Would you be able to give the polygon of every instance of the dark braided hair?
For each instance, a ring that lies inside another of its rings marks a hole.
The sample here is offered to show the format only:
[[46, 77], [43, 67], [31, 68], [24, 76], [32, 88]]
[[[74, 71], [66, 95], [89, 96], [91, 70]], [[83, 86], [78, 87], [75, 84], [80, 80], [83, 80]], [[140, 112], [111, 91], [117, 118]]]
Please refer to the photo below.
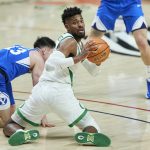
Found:
[[71, 8], [66, 8], [63, 13], [62, 16], [62, 21], [65, 25], [65, 21], [69, 18], [73, 16], [78, 15], [78, 14], [81, 15], [82, 11], [80, 8], [76, 7], [69, 7]]

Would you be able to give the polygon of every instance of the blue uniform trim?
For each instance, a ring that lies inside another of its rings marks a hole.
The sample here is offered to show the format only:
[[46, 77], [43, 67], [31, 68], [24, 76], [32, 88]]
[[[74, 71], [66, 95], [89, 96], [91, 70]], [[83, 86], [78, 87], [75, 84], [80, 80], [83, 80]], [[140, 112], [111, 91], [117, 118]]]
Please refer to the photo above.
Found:
[[133, 30], [131, 31], [133, 32], [140, 29], [144, 29], [148, 27], [144, 24], [146, 23], [143, 23], [141, 27], [141, 28]]

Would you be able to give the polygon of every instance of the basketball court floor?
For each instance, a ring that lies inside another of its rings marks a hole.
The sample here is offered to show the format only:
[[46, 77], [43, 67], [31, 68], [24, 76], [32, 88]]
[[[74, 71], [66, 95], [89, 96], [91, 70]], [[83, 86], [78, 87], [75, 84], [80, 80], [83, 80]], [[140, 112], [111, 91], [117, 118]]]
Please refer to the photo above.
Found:
[[[112, 52], [107, 60], [101, 65], [100, 74], [95, 77], [91, 76], [81, 65], [77, 71], [74, 89], [75, 94], [81, 101], [91, 112], [91, 113], [100, 126], [102, 131], [111, 138], [112, 142], [110, 147], [106, 148], [79, 145], [75, 142], [73, 137], [77, 130], [76, 128], [69, 128], [65, 122], [51, 111], [48, 115], [49, 122], [50, 122], [56, 126], [52, 128], [45, 128], [39, 127], [41, 138], [35, 142], [14, 147], [8, 145], [7, 139], [3, 134], [2, 129], [0, 129], [0, 150], [40, 150], [38, 149], [47, 150], [99, 150], [97, 149], [104, 150], [150, 150], [150, 101], [144, 98], [146, 90], [146, 84], [145, 80], [146, 76], [146, 70], [140, 58], [141, 57], [135, 57], [118, 54]], [[56, 40], [59, 35], [66, 31], [61, 21], [61, 15], [64, 8], [76, 5], [83, 9], [83, 16], [85, 20], [87, 34], [89, 32], [91, 23], [95, 13], [99, 1], [89, 0], [0, 0], [0, 48], [8, 47], [14, 44], [21, 44], [28, 47], [32, 47], [33, 43], [38, 36], [48, 36], [53, 39]], [[18, 78], [13, 81], [13, 85], [14, 97], [15, 97], [17, 106], [23, 103], [25, 99], [29, 97], [32, 87], [30, 74]], [[149, 9], [150, 5], [149, 0], [143, 3], [144, 12], [149, 25], [150, 23]]]

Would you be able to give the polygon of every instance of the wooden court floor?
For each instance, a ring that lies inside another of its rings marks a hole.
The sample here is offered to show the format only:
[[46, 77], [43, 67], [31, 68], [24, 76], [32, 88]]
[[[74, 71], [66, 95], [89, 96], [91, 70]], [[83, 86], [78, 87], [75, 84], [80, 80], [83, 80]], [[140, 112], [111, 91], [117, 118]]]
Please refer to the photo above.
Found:
[[[96, 150], [100, 149], [115, 150], [150, 150], [150, 101], [144, 98], [146, 90], [146, 84], [145, 80], [146, 76], [146, 70], [140, 58], [111, 53], [109, 59], [101, 65], [101, 70], [99, 75], [95, 77], [91, 76], [81, 65], [77, 71], [74, 87], [75, 94], [81, 101], [91, 112], [91, 113], [100, 126], [103, 133], [107, 134], [111, 138], [112, 142], [111, 146], [107, 148], [102, 148], [90, 146], [85, 146], [79, 145], [74, 141], [73, 136], [77, 130], [76, 128], [69, 128], [65, 122], [51, 111], [48, 115], [49, 122], [50, 122], [56, 126], [52, 128], [46, 128], [38, 127], [42, 137], [36, 142], [14, 147], [8, 145], [7, 139], [3, 134], [2, 129], [0, 129], [0, 150], [37, 150], [41, 149], [46, 150]], [[0, 48], [8, 47], [14, 44], [21, 44], [28, 47], [32, 47], [33, 43], [38, 36], [48, 36], [56, 40], [59, 35], [66, 31], [65, 30], [61, 21], [61, 13], [65, 7], [76, 5], [83, 9], [83, 15], [85, 19], [87, 34], [89, 31], [91, 22], [94, 16], [97, 6], [97, 5], [89, 3], [77, 3], [73, 0], [43, 0], [39, 1], [33, 0], [0, 0]], [[25, 99], [29, 96], [32, 87], [30, 74], [18, 78], [13, 81], [13, 90], [17, 105], [22, 104]], [[150, 25], [149, 11], [150, 5], [147, 1], [143, 6], [147, 21]]]

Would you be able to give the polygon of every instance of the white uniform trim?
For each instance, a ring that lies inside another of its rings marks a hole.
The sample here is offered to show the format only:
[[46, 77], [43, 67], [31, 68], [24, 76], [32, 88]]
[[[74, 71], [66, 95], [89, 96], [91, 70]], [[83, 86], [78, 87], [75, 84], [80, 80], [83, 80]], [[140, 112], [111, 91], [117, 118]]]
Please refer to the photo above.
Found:
[[96, 28], [99, 30], [103, 31], [107, 31], [107, 29], [98, 16], [95, 16], [95, 17], [92, 23], [92, 27], [95, 23], [96, 24]]
[[140, 29], [143, 23], [147, 26], [147, 24], [144, 17], [142, 16], [140, 16], [136, 21], [133, 26], [132, 28], [132, 32], [133, 31], [137, 29]]
[[29, 68], [30, 68], [30, 57], [28, 57], [21, 60], [17, 61], [16, 62], [16, 63], [26, 67]]

